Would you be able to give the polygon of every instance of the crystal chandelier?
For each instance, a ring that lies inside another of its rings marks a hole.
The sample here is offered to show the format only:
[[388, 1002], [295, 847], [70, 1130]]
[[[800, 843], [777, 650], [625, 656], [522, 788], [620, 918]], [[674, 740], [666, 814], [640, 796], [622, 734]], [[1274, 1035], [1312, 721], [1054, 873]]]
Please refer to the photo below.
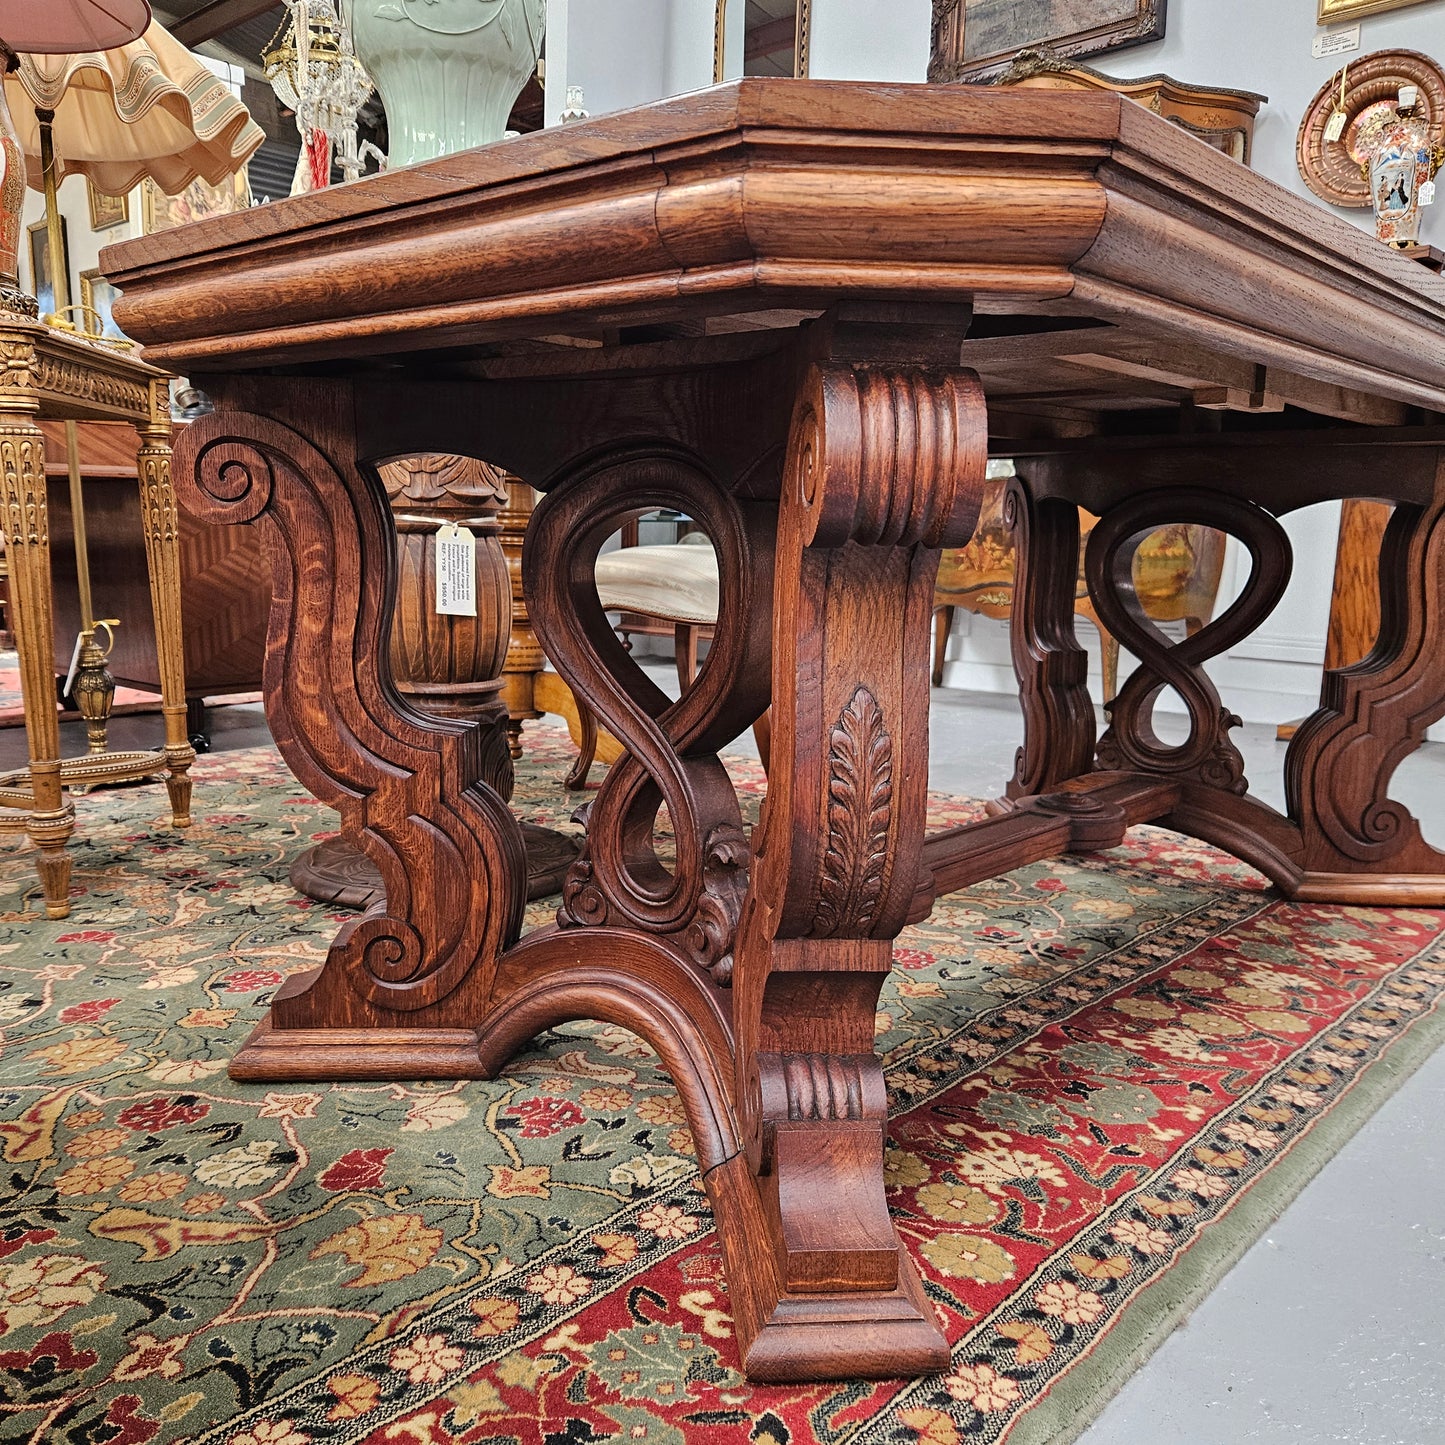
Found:
[[303, 140], [303, 163], [292, 191], [321, 188], [328, 184], [333, 155], [346, 180], [358, 179], [368, 152], [380, 159], [380, 153], [369, 143], [358, 147], [357, 113], [375, 88], [355, 55], [349, 30], [339, 17], [332, 0], [285, 0], [287, 16], [262, 55], [265, 75], [282, 105], [293, 111]]

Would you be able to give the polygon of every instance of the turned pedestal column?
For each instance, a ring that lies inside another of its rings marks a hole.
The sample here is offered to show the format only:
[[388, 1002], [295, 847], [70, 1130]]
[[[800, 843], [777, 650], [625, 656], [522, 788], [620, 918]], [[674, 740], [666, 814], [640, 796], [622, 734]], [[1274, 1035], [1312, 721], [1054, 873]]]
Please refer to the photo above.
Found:
[[[394, 684], [404, 698], [422, 712], [478, 725], [482, 779], [505, 800], [513, 794], [513, 758], [521, 754], [516, 738], [523, 717], [542, 715], [530, 709], [533, 677], [543, 666], [542, 650], [528, 623], [514, 635], [513, 582], [501, 537], [505, 517], [520, 535], [533, 505], [530, 487], [511, 510], [506, 474], [470, 457], [429, 453], [392, 462], [380, 469], [395, 524], [398, 585], [389, 651]], [[306, 851], [293, 862], [290, 878], [297, 890], [320, 902], [367, 909], [384, 898], [381, 875], [363, 853], [338, 837]], [[476, 616], [441, 615], [437, 610], [437, 535], [451, 524], [468, 529], [476, 542]], [[558, 892], [578, 847], [569, 837], [541, 826], [524, 825], [530, 897]], [[514, 695], [521, 715], [508, 713]]]

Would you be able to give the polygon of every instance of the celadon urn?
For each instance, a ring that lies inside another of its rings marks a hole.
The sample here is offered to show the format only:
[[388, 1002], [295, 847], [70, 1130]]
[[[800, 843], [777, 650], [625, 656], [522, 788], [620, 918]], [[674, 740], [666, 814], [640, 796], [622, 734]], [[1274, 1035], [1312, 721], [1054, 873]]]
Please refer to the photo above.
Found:
[[386, 111], [390, 142], [388, 166], [403, 166], [502, 139], [513, 104], [538, 65], [545, 25], [545, 0], [346, 0], [356, 54], [377, 87]]

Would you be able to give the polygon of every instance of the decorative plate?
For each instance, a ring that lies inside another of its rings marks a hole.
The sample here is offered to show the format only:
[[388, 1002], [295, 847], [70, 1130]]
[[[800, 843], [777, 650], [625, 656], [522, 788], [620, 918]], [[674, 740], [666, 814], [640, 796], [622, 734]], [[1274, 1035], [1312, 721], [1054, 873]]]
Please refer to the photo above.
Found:
[[1324, 133], [1334, 111], [1340, 104], [1340, 71], [1312, 99], [1298, 131], [1297, 164], [1306, 183], [1319, 198], [1340, 207], [1368, 209], [1371, 204], [1368, 184], [1362, 169], [1375, 134], [1394, 114], [1399, 88], [1413, 84], [1419, 91], [1418, 113], [1436, 129], [1445, 121], [1445, 71], [1429, 57], [1413, 50], [1376, 51], [1348, 65], [1342, 107], [1348, 119], [1340, 141], [1327, 141]]

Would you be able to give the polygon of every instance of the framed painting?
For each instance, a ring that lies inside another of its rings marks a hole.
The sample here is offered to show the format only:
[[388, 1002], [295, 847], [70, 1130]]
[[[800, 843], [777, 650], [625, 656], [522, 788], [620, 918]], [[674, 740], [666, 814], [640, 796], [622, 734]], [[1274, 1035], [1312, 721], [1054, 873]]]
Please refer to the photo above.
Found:
[[[51, 265], [46, 222], [42, 220], [28, 227], [32, 291], [39, 304], [39, 313], [42, 320], [56, 312], [55, 280]], [[63, 215], [60, 219], [63, 257], [68, 290], [70, 260], [66, 220]]]
[[97, 232], [128, 222], [129, 218], [129, 195], [111, 196], [99, 192], [87, 177], [87, 184], [91, 230]]
[[212, 216], [232, 213], [250, 208], [251, 198], [248, 177], [244, 169], [219, 185], [212, 186], [199, 178], [175, 196], [167, 195], [150, 178], [142, 182], [142, 219], [144, 234], [151, 234]]
[[126, 341], [124, 334], [115, 323], [112, 313], [114, 302], [121, 293], [97, 268], [81, 272], [79, 278], [80, 302], [86, 310], [81, 314], [87, 334], [111, 341]]
[[717, 83], [743, 76], [808, 77], [811, 0], [716, 0], [715, 25], [714, 79]]
[[1166, 0], [933, 0], [933, 40], [928, 79], [935, 82], [986, 82], [1002, 74], [1022, 49], [1046, 49], [1056, 56], [1079, 59], [1160, 39], [1165, 35]]
[[1331, 25], [1353, 20], [1363, 16], [1404, 8], [1425, 2], [1422, 0], [1318, 0], [1318, 25]]

